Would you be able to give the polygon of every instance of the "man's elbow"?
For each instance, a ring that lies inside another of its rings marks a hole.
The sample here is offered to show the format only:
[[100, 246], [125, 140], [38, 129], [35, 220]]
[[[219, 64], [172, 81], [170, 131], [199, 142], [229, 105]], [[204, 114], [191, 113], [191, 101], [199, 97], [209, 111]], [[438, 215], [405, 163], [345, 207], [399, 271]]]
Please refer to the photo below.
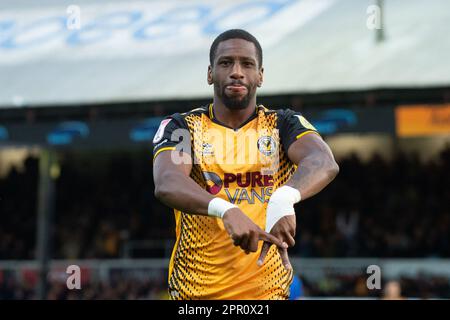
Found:
[[159, 200], [164, 203], [170, 196], [173, 191], [173, 188], [171, 188], [168, 182], [169, 181], [169, 177], [165, 178], [167, 179], [160, 179], [165, 182], [155, 182], [155, 187], [154, 194], [155, 198]]
[[335, 178], [338, 174], [340, 169], [338, 165], [334, 159], [332, 157], [328, 163], [327, 169], [326, 171], [330, 181], [334, 180]]
[[163, 199], [167, 198], [168, 194], [169, 193], [167, 189], [160, 185], [155, 185], [155, 189], [154, 194], [155, 198], [161, 201], [163, 201]]

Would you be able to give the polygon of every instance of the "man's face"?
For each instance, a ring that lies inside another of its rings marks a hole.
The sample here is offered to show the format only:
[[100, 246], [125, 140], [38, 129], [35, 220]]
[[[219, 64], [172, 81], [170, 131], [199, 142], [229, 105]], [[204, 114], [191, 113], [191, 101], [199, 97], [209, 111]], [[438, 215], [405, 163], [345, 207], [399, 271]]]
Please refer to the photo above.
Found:
[[258, 57], [255, 45], [251, 42], [241, 39], [231, 39], [220, 42], [216, 50], [215, 60], [213, 62], [213, 66], [209, 66], [208, 71], [208, 84], [214, 84], [214, 93], [224, 104], [228, 109], [245, 109], [256, 93], [257, 87], [262, 85], [263, 77], [263, 69], [258, 63]]

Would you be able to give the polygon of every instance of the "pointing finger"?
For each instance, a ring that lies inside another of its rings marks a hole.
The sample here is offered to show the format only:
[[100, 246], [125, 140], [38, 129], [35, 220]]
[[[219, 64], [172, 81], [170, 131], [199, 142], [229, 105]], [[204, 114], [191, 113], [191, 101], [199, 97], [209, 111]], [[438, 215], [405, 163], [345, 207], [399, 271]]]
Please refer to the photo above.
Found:
[[262, 266], [264, 262], [266, 256], [272, 244], [268, 242], [264, 242], [262, 248], [260, 255], [257, 262], [258, 266]]
[[288, 253], [287, 249], [283, 249], [279, 248], [278, 250], [280, 254], [282, 261], [283, 264], [287, 270], [291, 270], [292, 268], [288, 255]]
[[278, 247], [287, 249], [288, 247], [288, 245], [286, 243], [272, 235], [264, 231], [262, 231], [259, 236], [259, 240], [263, 240], [274, 244]]

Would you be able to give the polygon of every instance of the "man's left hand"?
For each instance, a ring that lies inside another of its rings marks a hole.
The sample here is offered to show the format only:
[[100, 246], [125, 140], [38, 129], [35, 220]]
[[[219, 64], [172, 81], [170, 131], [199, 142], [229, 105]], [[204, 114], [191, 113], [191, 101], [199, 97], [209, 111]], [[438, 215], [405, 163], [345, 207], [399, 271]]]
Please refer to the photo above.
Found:
[[[287, 244], [289, 247], [293, 247], [295, 245], [296, 223], [296, 219], [295, 214], [285, 216], [278, 220], [271, 230], [270, 233]], [[293, 269], [289, 260], [287, 249], [282, 248], [278, 248], [278, 250], [282, 260], [282, 262], [287, 270]], [[264, 242], [258, 261], [258, 265], [262, 265], [267, 254], [272, 244], [268, 242]]]

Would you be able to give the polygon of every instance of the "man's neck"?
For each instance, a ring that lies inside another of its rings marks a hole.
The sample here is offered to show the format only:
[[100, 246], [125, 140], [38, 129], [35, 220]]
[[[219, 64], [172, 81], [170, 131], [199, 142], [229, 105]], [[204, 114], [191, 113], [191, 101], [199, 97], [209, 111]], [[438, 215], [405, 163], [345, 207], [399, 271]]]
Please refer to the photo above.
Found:
[[255, 113], [256, 101], [252, 99], [248, 106], [244, 109], [237, 109], [235, 110], [227, 108], [222, 102], [215, 98], [213, 104], [214, 117], [220, 122], [234, 129], [238, 128], [248, 119]]

